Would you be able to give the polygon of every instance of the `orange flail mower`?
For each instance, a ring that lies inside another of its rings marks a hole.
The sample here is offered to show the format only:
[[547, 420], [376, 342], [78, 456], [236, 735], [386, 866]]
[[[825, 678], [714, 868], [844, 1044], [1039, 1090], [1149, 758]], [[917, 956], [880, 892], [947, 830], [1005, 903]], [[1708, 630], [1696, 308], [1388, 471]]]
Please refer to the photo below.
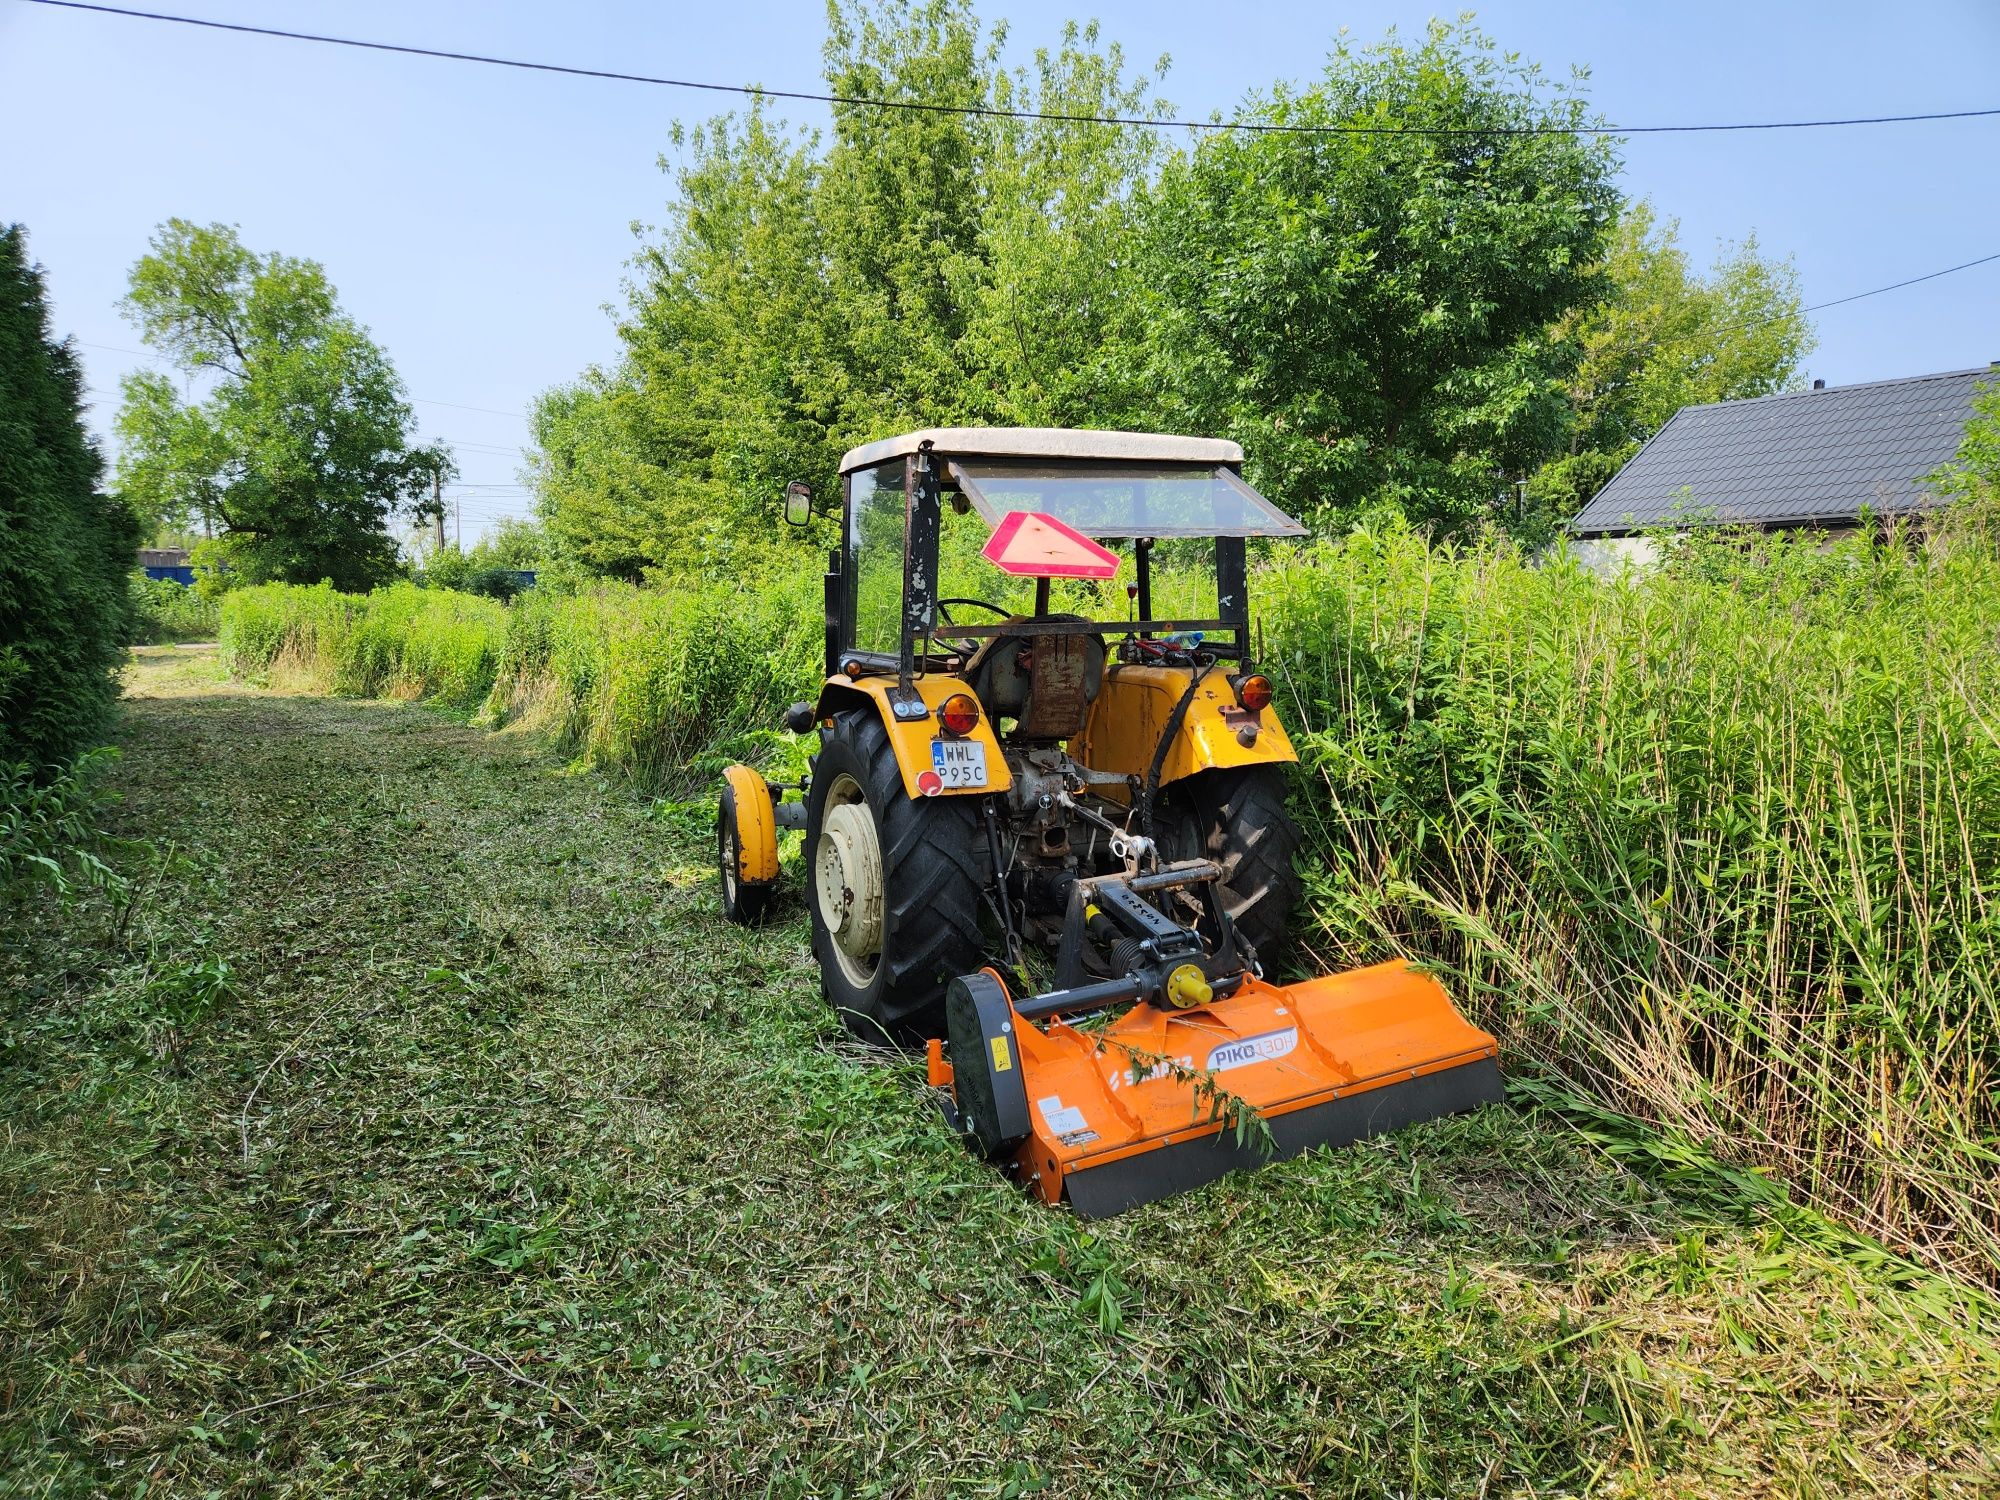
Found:
[[[971, 1146], [1045, 1201], [1108, 1216], [1248, 1166], [1492, 1102], [1502, 1097], [1495, 1039], [1463, 1020], [1435, 979], [1399, 962], [1279, 986], [1267, 980], [1298, 891], [1285, 767], [1297, 758], [1250, 652], [1246, 538], [1304, 533], [1243, 480], [1235, 443], [1149, 434], [941, 428], [867, 445], [844, 459], [840, 543], [826, 573], [826, 678], [817, 700], [788, 710], [787, 727], [820, 736], [806, 780], [777, 786], [747, 766], [729, 767], [716, 823], [724, 915], [746, 923], [762, 918], [779, 877], [778, 832], [802, 829], [814, 948], [828, 1000], [859, 1036], [924, 1049], [944, 1114]], [[1187, 598], [1201, 560], [1212, 569], [1201, 606], [1175, 617], [1153, 610], [1156, 551], [1175, 566], [1174, 591]], [[793, 486], [787, 518], [810, 525], [810, 493]]]
[[[968, 1059], [964, 1087], [940, 1040], [930, 1045], [930, 1083], [950, 1092], [956, 1123], [1047, 1203], [1068, 1202], [1085, 1217], [1100, 1217], [1319, 1145], [1335, 1145], [1500, 1099], [1495, 1039], [1461, 1019], [1435, 981], [1395, 962], [1282, 987], [1247, 974], [1228, 997], [1183, 1012], [1136, 1004], [1103, 1031], [1081, 1030], [1039, 1005], [1023, 1017], [991, 972], [960, 981], [967, 993], [953, 998], [970, 1023], [999, 1019], [998, 1031], [954, 1029], [953, 1054]], [[1244, 1139], [1226, 1095], [1254, 1107], [1269, 1133]], [[1021, 1060], [1014, 1079], [1000, 1065], [1004, 1047]]]

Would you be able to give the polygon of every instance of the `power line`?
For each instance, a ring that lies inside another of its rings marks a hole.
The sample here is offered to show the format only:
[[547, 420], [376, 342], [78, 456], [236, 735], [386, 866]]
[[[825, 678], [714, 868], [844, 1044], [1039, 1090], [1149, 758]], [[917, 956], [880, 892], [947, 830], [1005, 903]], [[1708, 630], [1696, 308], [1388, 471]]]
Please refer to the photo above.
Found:
[[[434, 405], [510, 418], [517, 421], [525, 422], [526, 418], [518, 411], [507, 411], [438, 400], [431, 398], [411, 396], [410, 400], [423, 404]], [[55, 3], [55, 0], [32, 0], [32, 3]]]
[[1977, 259], [1859, 293], [1806, 307], [1803, 312], [1815, 312], [1917, 284], [1995, 261], [2000, 259], [2000, 251]]
[[[1808, 305], [1800, 309], [1800, 314], [1808, 314], [1844, 305], [2000, 260], [2000, 252], [1988, 255], [1939, 270], [1816, 304]], [[1717, 326], [1706, 331], [1709, 335], [1743, 328], [1759, 326], [1789, 317], [1789, 313], [1780, 313]]]
[[[507, 411], [410, 395], [406, 398], [413, 402], [493, 415], [525, 422], [525, 417], [518, 411]], [[73, 337], [72, 341], [82, 346], [109, 352], [117, 352], [173, 366], [173, 362], [156, 351], [129, 348], [125, 346], [113, 346]], [[507, 447], [502, 451], [511, 452], [523, 451], [517, 447]], [[465, 446], [498, 446], [469, 444]], [[42, 0], [33, 0], [34, 4]]]
[[40, 5], [265, 37], [568, 76], [737, 95], [885, 110], [1063, 123], [1311, 135], [1528, 136], [1548, 135], [1605, 136], [1763, 131], [1910, 123], [2000, 116], [2000, 107], [1900, 115], [1680, 125], [1444, 127], [1186, 120], [1004, 109], [976, 104], [957, 105], [777, 89], [655, 76], [288, 30], [68, 0], [26, 0]]

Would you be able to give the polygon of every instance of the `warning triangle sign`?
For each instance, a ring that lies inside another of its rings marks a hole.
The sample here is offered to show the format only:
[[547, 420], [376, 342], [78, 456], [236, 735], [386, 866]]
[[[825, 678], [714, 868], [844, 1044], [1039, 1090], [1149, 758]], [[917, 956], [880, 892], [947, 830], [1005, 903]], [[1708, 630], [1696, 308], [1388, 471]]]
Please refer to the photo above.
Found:
[[1049, 514], [1014, 510], [1003, 517], [980, 555], [1008, 574], [1019, 576], [1106, 579], [1113, 577], [1119, 568], [1119, 556]]

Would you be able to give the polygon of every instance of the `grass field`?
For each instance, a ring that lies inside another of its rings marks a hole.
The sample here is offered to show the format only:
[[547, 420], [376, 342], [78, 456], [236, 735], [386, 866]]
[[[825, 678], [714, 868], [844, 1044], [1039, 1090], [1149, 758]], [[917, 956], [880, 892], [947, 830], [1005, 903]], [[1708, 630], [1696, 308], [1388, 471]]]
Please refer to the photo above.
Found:
[[224, 684], [206, 652], [141, 651], [129, 680], [117, 827], [173, 854], [124, 899], [0, 911], [0, 1491], [24, 1495], [468, 1494], [1133, 1496], [1990, 1495], [2000, 1490], [2000, 1359], [1985, 1302], [1743, 1208], [1709, 1182], [1623, 1164], [1556, 1117], [1507, 1108], [1271, 1168], [1089, 1228], [1031, 1205], [960, 1151], [925, 1099], [919, 1068], [848, 1044], [819, 999], [796, 901], [762, 934], [729, 929], [715, 916], [705, 808], [655, 804], [553, 758], [532, 735], [483, 733], [427, 707], [278, 695]]

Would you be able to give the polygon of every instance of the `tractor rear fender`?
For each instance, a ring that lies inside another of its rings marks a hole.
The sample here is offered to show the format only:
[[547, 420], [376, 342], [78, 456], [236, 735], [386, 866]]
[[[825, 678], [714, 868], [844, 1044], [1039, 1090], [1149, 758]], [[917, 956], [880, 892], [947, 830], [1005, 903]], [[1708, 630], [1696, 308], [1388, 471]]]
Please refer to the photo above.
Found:
[[[851, 680], [843, 676], [828, 677], [821, 690], [814, 718], [822, 722], [840, 712], [870, 705], [881, 716], [898, 764], [906, 793], [913, 798], [929, 795], [981, 795], [1008, 791], [1012, 779], [989, 718], [983, 710], [971, 735], [947, 736], [937, 717], [938, 706], [955, 693], [971, 693], [962, 679], [941, 675], [916, 678], [911, 691], [922, 701], [922, 717], [899, 717], [892, 695], [897, 689], [893, 678], [867, 677]], [[951, 742], [975, 742], [984, 749], [985, 783], [947, 787], [936, 785], [932, 741], [942, 739]], [[922, 778], [932, 772], [932, 782], [927, 786]]]
[[[1143, 777], [1149, 769], [1162, 733], [1193, 674], [1190, 668], [1142, 665], [1118, 665], [1107, 670], [1082, 732], [1068, 749], [1079, 762], [1093, 769]], [[1202, 679], [1163, 765], [1160, 780], [1162, 786], [1207, 769], [1295, 762], [1298, 757], [1273, 706], [1252, 715], [1238, 705], [1227, 671], [1219, 665]]]

